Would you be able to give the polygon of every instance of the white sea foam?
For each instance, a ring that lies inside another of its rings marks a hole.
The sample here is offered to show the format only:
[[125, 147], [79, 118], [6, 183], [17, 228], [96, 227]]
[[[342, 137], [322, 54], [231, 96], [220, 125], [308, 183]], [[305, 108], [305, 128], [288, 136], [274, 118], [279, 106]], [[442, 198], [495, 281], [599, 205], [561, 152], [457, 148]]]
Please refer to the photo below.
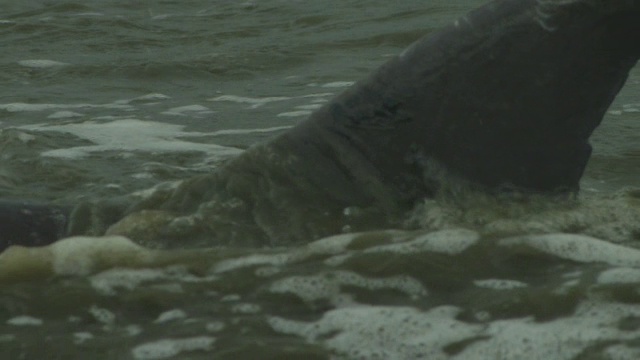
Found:
[[196, 105], [188, 105], [172, 108], [166, 111], [161, 113], [165, 115], [180, 116], [188, 116], [208, 114], [214, 113], [208, 108], [204, 106], [195, 104]]
[[133, 107], [125, 104], [112, 103], [108, 104], [50, 104], [42, 103], [38, 104], [16, 103], [8, 103], [6, 104], [0, 104], [0, 108], [9, 112], [35, 112], [52, 110], [67, 109], [97, 108], [115, 109], [124, 110], [133, 110]]
[[600, 273], [596, 281], [601, 284], [640, 284], [640, 269], [636, 268], [612, 268]]
[[394, 244], [376, 246], [366, 250], [366, 252], [384, 252], [404, 254], [415, 253], [425, 251], [448, 254], [451, 255], [458, 254], [474, 244], [480, 239], [480, 235], [473, 231], [465, 229], [452, 229], [448, 230], [443, 230], [435, 232], [431, 232], [416, 236], [413, 240]]
[[424, 312], [414, 308], [383, 306], [374, 307], [366, 306], [356, 306], [327, 311], [320, 320], [308, 323], [290, 320], [279, 317], [271, 317], [268, 321], [272, 328], [281, 333], [298, 335], [313, 343], [322, 343], [335, 352], [342, 358], [355, 359], [418, 359], [441, 360], [449, 358], [442, 349], [447, 345], [472, 338], [481, 331], [483, 326], [465, 323], [455, 319], [461, 309], [449, 306], [443, 306]]
[[35, 59], [33, 60], [22, 60], [18, 61], [18, 64], [25, 67], [36, 68], [48, 68], [66, 66], [71, 64], [68, 63], [51, 60], [43, 59]]
[[[115, 268], [104, 271], [91, 276], [90, 281], [91, 286], [99, 293], [103, 295], [116, 295], [120, 291], [130, 291], [142, 286], [150, 286], [153, 284], [160, 284], [158, 289], [177, 294], [184, 292], [182, 284], [187, 283], [209, 282], [217, 280], [217, 276], [203, 276], [199, 277], [189, 273], [187, 269], [179, 266], [157, 269], [143, 268], [139, 269], [133, 268]], [[153, 250], [148, 250], [150, 256], [153, 256]]]
[[[285, 101], [295, 99], [303, 99], [310, 98], [312, 104], [305, 105], [301, 105], [294, 107], [298, 110], [283, 112], [277, 115], [280, 117], [290, 117], [307, 116], [314, 110], [322, 106], [318, 104], [328, 101], [324, 98], [336, 95], [332, 93], [314, 93], [312, 94], [308, 94], [296, 97], [273, 97], [255, 98], [232, 95], [222, 95], [208, 100], [213, 101], [221, 101], [241, 103], [250, 104], [249, 109], [255, 109], [269, 103]], [[344, 83], [330, 83], [328, 87], [338, 87], [344, 85]], [[331, 86], [330, 84], [334, 84], [336, 86]]]
[[[298, 251], [293, 253], [293, 257], [306, 257], [310, 254], [314, 254], [331, 255], [340, 254], [346, 251], [347, 247], [354, 241], [354, 239], [361, 235], [356, 233], [350, 233], [346, 234], [341, 234], [332, 236], [312, 242]], [[385, 231], [384, 233], [391, 236], [397, 232], [391, 231]], [[402, 232], [398, 232], [399, 235]]]
[[[217, 263], [212, 270], [216, 273], [222, 273], [247, 267], [266, 266], [277, 267], [284, 266], [292, 262], [297, 262], [320, 255], [337, 255], [344, 254], [350, 244], [356, 239], [367, 233], [350, 233], [336, 235], [314, 241], [304, 246], [297, 248], [285, 253], [267, 254], [256, 254], [235, 258], [223, 260]], [[389, 230], [391, 231], [379, 232], [375, 234], [384, 234], [390, 237], [397, 236], [406, 236], [406, 232]]]
[[39, 326], [43, 324], [43, 322], [41, 319], [29, 316], [24, 315], [22, 316], [18, 316], [10, 319], [5, 322], [9, 325], [20, 326]]
[[640, 359], [640, 349], [630, 347], [626, 345], [615, 345], [606, 349], [604, 353], [606, 357], [606, 359], [611, 360], [631, 360]]
[[244, 257], [232, 259], [224, 260], [218, 263], [214, 268], [214, 273], [222, 273], [240, 268], [261, 265], [283, 265], [287, 263], [289, 257], [285, 254], [256, 254]]
[[262, 309], [259, 305], [250, 303], [238, 303], [240, 304], [236, 304], [231, 307], [231, 312], [237, 314], [255, 314], [260, 313]]
[[326, 88], [340, 88], [349, 87], [356, 83], [352, 81], [339, 81], [337, 82], [332, 82], [321, 85], [321, 87]]
[[318, 109], [322, 107], [322, 104], [314, 103], [316, 104], [302, 105], [294, 107], [297, 109], [304, 110], [314, 110]]
[[606, 241], [583, 235], [559, 233], [561, 234], [529, 235], [509, 238], [500, 240], [500, 244], [504, 246], [521, 246], [530, 247], [556, 256], [560, 258], [581, 262], [599, 262], [617, 266], [640, 267], [640, 250], [610, 243]]
[[35, 140], [36, 138], [34, 135], [25, 133], [23, 132], [21, 132], [17, 134], [19, 140], [23, 142], [24, 143], [29, 143]]
[[82, 344], [86, 342], [95, 338], [93, 334], [89, 332], [77, 332], [73, 334], [74, 342], [76, 344]]
[[630, 317], [639, 317], [640, 309], [635, 304], [597, 303], [586, 302], [580, 305], [573, 316], [546, 322], [538, 322], [530, 318], [514, 319], [495, 321], [490, 323], [487, 329], [478, 335], [490, 338], [473, 343], [451, 359], [479, 360], [490, 359], [543, 359], [566, 360], [573, 359], [584, 351], [590, 344], [603, 343], [613, 340], [620, 341], [627, 339], [636, 339], [640, 334], [640, 330], [636, 329], [629, 331], [622, 330], [617, 326], [621, 320]]
[[149, 94], [143, 95], [132, 99], [128, 99], [124, 100], [123, 101], [127, 103], [136, 102], [142, 102], [144, 103], [149, 102], [153, 103], [158, 101], [170, 99], [171, 97], [167, 95], [159, 93], [151, 93]]
[[220, 130], [208, 133], [203, 133], [204, 136], [213, 136], [234, 135], [241, 135], [257, 133], [265, 133], [281, 131], [286, 130], [292, 128], [292, 126], [278, 126], [276, 127], [265, 128], [247, 129], [230, 129]]
[[105, 15], [104, 13], [96, 12], [83, 12], [85, 13], [80, 13], [72, 14], [73, 16], [84, 17], [100, 17]]
[[199, 336], [197, 337], [179, 339], [164, 339], [139, 345], [132, 349], [133, 358], [137, 360], [150, 360], [170, 358], [185, 352], [202, 351], [208, 351], [212, 349], [215, 342], [215, 338], [207, 336]]
[[311, 98], [313, 99], [312, 102], [320, 101], [324, 101], [325, 102], [329, 100], [323, 99], [323, 98], [336, 96], [335, 95], [335, 93], [331, 93], [327, 92], [328, 93], [314, 93], [301, 96], [301, 98]]
[[426, 296], [428, 292], [419, 281], [408, 276], [397, 276], [385, 278], [366, 278], [356, 273], [345, 271], [334, 271], [329, 273], [310, 276], [292, 276], [273, 283], [268, 290], [274, 293], [290, 293], [297, 296], [306, 302], [312, 302], [325, 299], [329, 301], [336, 306], [344, 305], [347, 298], [349, 303], [353, 303], [348, 294], [342, 291], [342, 287], [347, 286], [370, 290], [391, 289], [402, 292], [413, 298]]
[[155, 323], [163, 323], [170, 322], [172, 321], [186, 319], [187, 315], [183, 310], [179, 309], [174, 309], [162, 313], [158, 316], [154, 322]]
[[206, 323], [205, 329], [210, 332], [218, 332], [223, 330], [226, 326], [224, 322], [220, 321], [215, 321], [207, 324]]
[[623, 104], [621, 109], [611, 110], [608, 111], [608, 114], [613, 115], [621, 115], [624, 113], [636, 113], [640, 112], [640, 104], [632, 103], [634, 104]]
[[124, 328], [126, 336], [134, 337], [140, 335], [143, 331], [141, 327], [137, 325], [133, 324], [134, 325], [129, 325]]
[[122, 119], [104, 123], [90, 121], [79, 123], [52, 125], [43, 124], [27, 125], [19, 128], [34, 131], [53, 131], [69, 133], [81, 138], [91, 141], [94, 145], [83, 146], [46, 151], [41, 155], [45, 156], [74, 159], [87, 156], [94, 152], [117, 151], [168, 152], [202, 152], [217, 156], [224, 157], [239, 155], [243, 150], [209, 143], [198, 143], [182, 140], [178, 137], [199, 137], [205, 135], [201, 133], [182, 132], [184, 126], [150, 121], [143, 121], [136, 119]]
[[521, 288], [528, 287], [528, 284], [520, 281], [515, 280], [503, 279], [484, 279], [482, 280], [475, 280], [473, 284], [479, 287], [497, 290], [508, 290], [517, 288]]
[[289, 97], [273, 97], [255, 98], [247, 97], [232, 95], [223, 95], [213, 98], [209, 99], [209, 101], [223, 101], [241, 103], [250, 104], [249, 108], [254, 109], [258, 108], [266, 104], [273, 102], [278, 102], [292, 99]]
[[101, 323], [106, 325], [110, 325], [114, 323], [116, 319], [116, 315], [112, 312], [109, 310], [105, 308], [101, 308], [96, 306], [92, 306], [89, 310], [89, 312], [94, 318], [96, 320]]
[[299, 110], [297, 111], [293, 111], [285, 112], [277, 114], [277, 117], [299, 117], [311, 115], [312, 111], [304, 110]]
[[[220, 261], [213, 269], [215, 273], [221, 273], [235, 270], [241, 268], [259, 266], [269, 266], [276, 267], [283, 266], [291, 262], [300, 261], [307, 258], [319, 255], [328, 255], [339, 254], [345, 251], [347, 246], [361, 234], [340, 234], [315, 241], [287, 253], [267, 254], [256, 254]], [[389, 230], [389, 235], [396, 233]]]
[[83, 116], [83, 114], [71, 111], [68, 111], [64, 110], [62, 111], [58, 111], [48, 116], [47, 117], [47, 118], [54, 119], [63, 119]]
[[[545, 359], [566, 360], [573, 359], [592, 344], [636, 339], [640, 334], [639, 329], [621, 330], [617, 325], [623, 319], [640, 316], [640, 309], [634, 304], [611, 304], [586, 302], [580, 305], [573, 316], [540, 323], [531, 318], [522, 318], [493, 321], [482, 325], [464, 322], [456, 319], [461, 309], [449, 306], [438, 307], [425, 312], [410, 307], [362, 306], [339, 308], [325, 312], [321, 320], [310, 322], [296, 321], [274, 316], [268, 320], [272, 328], [278, 332], [301, 336], [311, 343], [323, 344], [342, 357], [351, 358], [382, 359], [475, 360], [496, 359]], [[638, 349], [615, 345], [606, 353], [627, 354], [638, 354]], [[465, 342], [469, 343], [454, 354], [447, 354], [445, 348]], [[621, 357], [621, 359], [635, 359], [635, 357]]]
[[275, 116], [279, 117], [296, 117], [307, 116], [313, 113], [313, 111], [317, 109], [322, 107], [322, 104], [317, 103], [313, 103], [311, 104], [295, 106], [296, 110], [284, 112], [280, 113]]

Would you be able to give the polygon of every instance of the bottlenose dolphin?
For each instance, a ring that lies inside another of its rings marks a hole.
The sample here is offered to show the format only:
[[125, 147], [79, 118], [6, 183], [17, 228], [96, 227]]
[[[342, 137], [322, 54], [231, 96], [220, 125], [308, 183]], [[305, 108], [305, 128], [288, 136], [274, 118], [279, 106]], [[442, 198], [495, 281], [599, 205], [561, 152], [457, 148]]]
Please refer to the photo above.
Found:
[[183, 181], [180, 185], [161, 187], [145, 198], [135, 196], [81, 204], [68, 214], [66, 234], [123, 234], [137, 240], [165, 239], [183, 244], [284, 244], [352, 230], [393, 225], [395, 220], [422, 198], [433, 196], [452, 183], [463, 183], [487, 191], [514, 191], [552, 193], [575, 193], [592, 150], [588, 141], [640, 56], [640, 0], [497, 0], [478, 8], [448, 26], [417, 41], [372, 74], [345, 91], [293, 129], [267, 143], [254, 146], [213, 173]]

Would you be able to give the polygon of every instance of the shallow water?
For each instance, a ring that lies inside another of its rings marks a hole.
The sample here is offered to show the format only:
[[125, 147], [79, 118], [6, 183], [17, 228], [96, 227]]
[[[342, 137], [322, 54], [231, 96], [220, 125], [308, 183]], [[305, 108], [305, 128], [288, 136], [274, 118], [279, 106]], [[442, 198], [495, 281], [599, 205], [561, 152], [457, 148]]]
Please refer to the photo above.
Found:
[[[636, 359], [640, 357], [640, 251], [640, 191], [634, 190], [640, 171], [640, 72], [637, 67], [593, 138], [594, 152], [578, 199], [497, 199], [476, 194], [423, 202], [405, 221], [405, 229], [341, 235], [297, 246], [270, 249], [224, 248], [165, 251], [144, 249], [122, 238], [73, 238], [42, 249], [11, 248], [0, 256], [0, 357], [8, 359], [73, 358], [120, 359], [203, 358], [486, 359]], [[0, 192], [3, 198], [26, 198], [72, 204], [88, 198], [110, 197], [210, 171], [249, 146], [281, 133], [416, 39], [478, 5], [481, 1], [309, 1], [271, 0], [256, 2], [206, 1], [127, 2], [126, 0], [44, 3], [37, 1], [11, 2], [0, 19], [0, 32], [6, 51], [0, 63], [0, 149]]]

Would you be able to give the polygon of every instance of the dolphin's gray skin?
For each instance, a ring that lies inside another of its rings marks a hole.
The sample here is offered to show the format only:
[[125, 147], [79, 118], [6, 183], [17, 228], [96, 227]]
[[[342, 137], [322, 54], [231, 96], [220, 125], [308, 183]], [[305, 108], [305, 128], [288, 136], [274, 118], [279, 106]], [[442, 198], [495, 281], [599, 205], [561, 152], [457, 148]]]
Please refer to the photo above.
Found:
[[70, 216], [69, 234], [121, 233], [138, 240], [164, 239], [193, 244], [279, 244], [308, 240], [342, 231], [387, 226], [416, 202], [459, 180], [487, 191], [513, 190], [550, 193], [575, 192], [591, 152], [588, 140], [640, 56], [640, 0], [496, 0], [476, 10], [443, 29], [422, 38], [367, 78], [350, 88], [292, 130], [267, 143], [253, 147], [212, 174], [185, 181], [177, 187], [160, 190], [143, 200], [132, 198], [78, 205]]

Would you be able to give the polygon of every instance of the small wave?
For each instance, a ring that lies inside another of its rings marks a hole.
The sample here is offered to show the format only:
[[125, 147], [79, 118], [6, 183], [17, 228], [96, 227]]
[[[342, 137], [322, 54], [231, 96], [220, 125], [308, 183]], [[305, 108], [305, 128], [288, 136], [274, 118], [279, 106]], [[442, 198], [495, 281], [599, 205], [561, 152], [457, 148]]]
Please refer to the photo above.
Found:
[[178, 137], [203, 136], [203, 133], [183, 131], [184, 126], [150, 121], [144, 121], [130, 118], [101, 123], [90, 121], [79, 123], [56, 125], [40, 124], [23, 126], [18, 128], [33, 131], [54, 131], [72, 134], [80, 138], [91, 141], [95, 145], [83, 146], [51, 150], [43, 152], [43, 156], [73, 159], [84, 157], [94, 152], [114, 151], [169, 152], [188, 152], [193, 151], [202, 152], [221, 157], [226, 157], [240, 154], [243, 150], [207, 143], [199, 143], [179, 140]]
[[40, 59], [34, 60], [24, 60], [18, 61], [18, 64], [25, 67], [34, 68], [48, 68], [68, 66], [72, 64], [52, 60]]
[[187, 116], [212, 114], [213, 112], [208, 108], [204, 106], [200, 105], [187, 105], [183, 106], [172, 108], [166, 111], [162, 112], [163, 115], [180, 116]]
[[226, 101], [231, 102], [251, 104], [250, 108], [255, 109], [272, 102], [278, 102], [292, 99], [289, 97], [274, 97], [254, 98], [232, 95], [223, 95], [213, 98], [209, 99], [209, 101]]

